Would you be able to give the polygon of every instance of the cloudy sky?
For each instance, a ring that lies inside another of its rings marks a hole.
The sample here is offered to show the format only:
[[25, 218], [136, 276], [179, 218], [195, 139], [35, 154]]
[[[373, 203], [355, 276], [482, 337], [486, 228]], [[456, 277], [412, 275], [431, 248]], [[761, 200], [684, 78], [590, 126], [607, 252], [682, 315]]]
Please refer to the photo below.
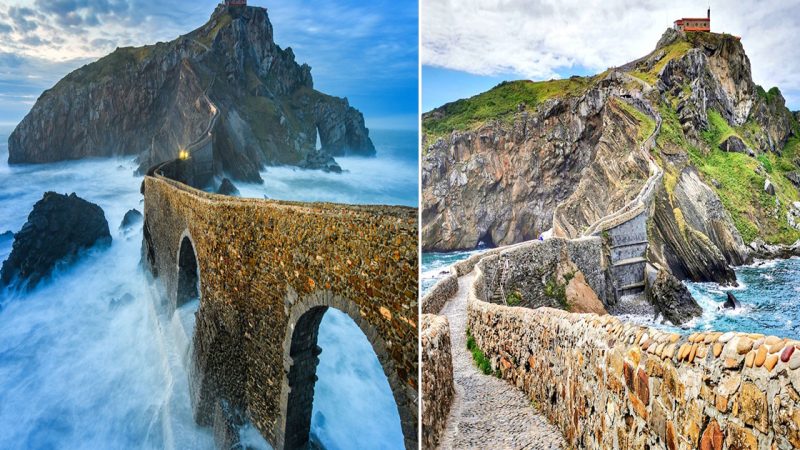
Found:
[[[417, 0], [374, 0], [367, 2], [356, 0], [301, 0], [285, 1], [249, 0], [251, 5], [268, 7], [277, 45], [293, 48], [298, 61], [311, 65], [316, 87], [329, 94], [348, 97], [352, 105], [365, 112], [368, 126], [376, 128], [416, 128], [418, 59]], [[24, 116], [41, 93], [72, 70], [112, 51], [118, 46], [140, 45], [171, 40], [200, 26], [207, 21], [218, 1], [212, 0], [169, 1], [159, 0], [0, 0], [0, 126], [13, 126]]]
[[[423, 66], [423, 110], [427, 111], [444, 103], [485, 91], [503, 80], [516, 79], [542, 80], [567, 76], [593, 74], [643, 56], [652, 50], [661, 34], [676, 18], [705, 16], [708, 1], [613, 0], [422, 0], [421, 5], [421, 59]], [[800, 0], [726, 1], [712, 0], [712, 30], [739, 35], [751, 62], [754, 81], [766, 87], [779, 86], [792, 110], [800, 109], [800, 49], [797, 38], [800, 29]]]

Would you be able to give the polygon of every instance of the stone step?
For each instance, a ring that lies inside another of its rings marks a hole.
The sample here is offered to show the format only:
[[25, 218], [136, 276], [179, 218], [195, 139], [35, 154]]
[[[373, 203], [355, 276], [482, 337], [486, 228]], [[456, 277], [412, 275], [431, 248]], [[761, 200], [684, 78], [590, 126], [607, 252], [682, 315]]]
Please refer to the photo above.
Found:
[[624, 259], [613, 263], [612, 266], [615, 267], [625, 266], [635, 264], [641, 263], [645, 263], [647, 262], [646, 258], [642, 257], [634, 257], [630, 258]]
[[648, 244], [648, 240], [639, 240], [641, 241], [636, 241], [624, 243], [621, 243], [614, 245], [611, 246], [612, 249], [627, 247], [631, 246], [635, 246], [643, 244]]
[[645, 289], [645, 282], [643, 281], [626, 285], [619, 288], [617, 290], [623, 291], [624, 290], [631, 290], [639, 288]]
[[614, 263], [631, 258], [644, 257], [646, 254], [648, 246], [647, 242], [617, 247], [611, 248], [610, 251], [611, 262]]

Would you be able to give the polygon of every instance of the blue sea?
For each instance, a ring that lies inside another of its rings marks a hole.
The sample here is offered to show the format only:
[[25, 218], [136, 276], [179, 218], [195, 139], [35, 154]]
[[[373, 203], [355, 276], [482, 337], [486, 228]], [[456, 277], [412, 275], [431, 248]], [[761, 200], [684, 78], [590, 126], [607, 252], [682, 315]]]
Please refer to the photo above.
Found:
[[[758, 261], [751, 265], [735, 268], [739, 286], [734, 288], [722, 287], [715, 283], [698, 283], [686, 282], [687, 287], [704, 311], [703, 315], [684, 325], [681, 329], [689, 331], [700, 331], [705, 330], [751, 332], [793, 338], [800, 338], [800, 257], [785, 260]], [[422, 254], [422, 290], [423, 294], [447, 273], [447, 267], [480, 251], [440, 253], [428, 252]], [[626, 317], [625, 319], [665, 329], [676, 330], [679, 328], [661, 322], [651, 317]], [[742, 309], [724, 311], [721, 307], [725, 300], [730, 290], [742, 304]]]
[[[211, 430], [194, 425], [189, 403], [186, 358], [197, 302], [188, 303], [172, 318], [164, 317], [139, 266], [142, 227], [126, 233], [117, 229], [127, 209], [142, 209], [141, 178], [133, 175], [136, 165], [131, 158], [99, 159], [41, 165], [7, 166], [7, 129], [0, 130], [0, 232], [20, 230], [34, 204], [47, 191], [74, 193], [103, 207], [114, 240], [109, 249], [89, 251], [73, 265], [57, 269], [52, 278], [29, 293], [0, 291], [0, 449], [213, 449]], [[321, 351], [312, 417], [312, 433], [326, 449], [370, 448], [387, 449], [404, 448], [399, 416], [389, 385], [371, 345], [355, 323], [346, 314], [330, 309], [322, 321], [319, 337]], [[345, 173], [340, 175], [272, 167], [263, 172], [264, 185], [239, 185], [245, 195], [280, 199], [411, 205], [417, 204], [417, 133], [413, 131], [376, 131], [371, 132], [378, 151], [378, 158], [339, 158]], [[241, 434], [252, 448], [268, 447], [253, 428], [245, 428]], [[6, 260], [13, 242], [0, 239], [0, 260]]]

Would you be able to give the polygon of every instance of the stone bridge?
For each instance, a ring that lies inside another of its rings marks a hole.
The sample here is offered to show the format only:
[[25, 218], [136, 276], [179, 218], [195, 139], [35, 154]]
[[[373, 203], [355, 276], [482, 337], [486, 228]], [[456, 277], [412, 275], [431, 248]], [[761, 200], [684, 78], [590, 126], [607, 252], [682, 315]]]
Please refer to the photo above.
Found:
[[151, 171], [142, 184], [145, 203], [143, 258], [164, 295], [164, 309], [170, 314], [187, 301], [200, 297], [189, 367], [192, 407], [198, 424], [213, 427], [218, 448], [230, 448], [238, 442], [237, 427], [249, 420], [276, 449], [304, 448], [308, 443], [317, 362], [321, 350], [317, 345], [318, 326], [327, 308], [337, 308], [350, 316], [365, 334], [382, 365], [397, 404], [406, 448], [417, 448], [418, 322], [418, 285], [417, 212], [414, 208], [301, 203], [234, 198], [206, 193], [169, 178], [186, 172], [180, 169], [185, 161], [176, 160]]

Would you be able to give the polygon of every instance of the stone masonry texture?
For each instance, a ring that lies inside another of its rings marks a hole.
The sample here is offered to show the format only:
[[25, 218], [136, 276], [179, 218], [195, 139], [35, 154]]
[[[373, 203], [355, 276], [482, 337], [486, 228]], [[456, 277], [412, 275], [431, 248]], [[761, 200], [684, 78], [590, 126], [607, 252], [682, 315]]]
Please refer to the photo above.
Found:
[[[709, 331], [690, 334], [672, 333], [623, 322], [614, 317], [569, 313], [560, 309], [511, 307], [487, 302], [486, 275], [499, 257], [495, 254], [478, 262], [468, 301], [468, 327], [476, 342], [505, 380], [522, 390], [563, 433], [569, 446], [584, 449], [644, 449], [763, 450], [800, 448], [800, 340], [746, 333]], [[539, 253], [559, 244], [547, 241], [527, 246], [527, 252]]]
[[423, 314], [421, 318], [420, 329], [420, 336], [422, 351], [422, 396], [423, 400], [422, 409], [422, 423], [423, 427], [422, 448], [436, 448], [442, 435], [454, 394], [452, 356], [449, 323], [445, 317], [435, 315]]
[[[316, 366], [315, 321], [306, 314], [318, 315], [330, 306], [343, 310], [357, 323], [372, 344], [386, 374], [398, 406], [406, 448], [417, 448], [418, 330], [418, 288], [417, 211], [413, 208], [299, 203], [234, 198], [205, 193], [155, 174], [144, 179], [145, 213], [143, 257], [174, 310], [177, 301], [179, 244], [187, 236], [193, 247], [199, 273], [200, 306], [196, 316], [190, 384], [195, 418], [199, 424], [217, 427], [223, 409], [228, 416], [249, 419], [273, 446], [284, 449], [287, 415], [290, 386], [301, 396], [308, 389], [289, 380], [294, 358], [310, 371], [304, 378], [313, 379]], [[219, 436], [231, 435], [220, 430]]]

